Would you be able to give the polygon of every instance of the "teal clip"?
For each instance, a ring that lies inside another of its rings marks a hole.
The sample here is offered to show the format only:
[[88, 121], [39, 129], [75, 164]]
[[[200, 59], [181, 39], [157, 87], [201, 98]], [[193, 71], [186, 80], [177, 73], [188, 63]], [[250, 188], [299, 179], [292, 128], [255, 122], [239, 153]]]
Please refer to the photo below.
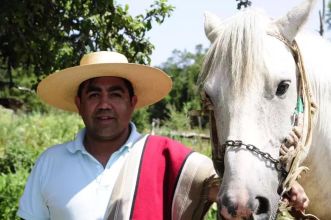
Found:
[[305, 112], [304, 111], [304, 107], [302, 99], [302, 97], [298, 97], [296, 109], [296, 112], [297, 114]]

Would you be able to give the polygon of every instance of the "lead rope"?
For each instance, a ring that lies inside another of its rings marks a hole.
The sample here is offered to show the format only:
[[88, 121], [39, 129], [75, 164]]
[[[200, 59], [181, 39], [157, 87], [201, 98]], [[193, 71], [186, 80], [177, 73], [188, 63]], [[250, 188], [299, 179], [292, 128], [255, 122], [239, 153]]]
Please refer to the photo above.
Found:
[[[292, 50], [299, 72], [300, 83], [299, 87], [297, 111], [295, 119], [295, 125], [290, 134], [280, 148], [280, 161], [288, 173], [288, 174], [282, 184], [282, 189], [281, 198], [279, 204], [278, 214], [276, 220], [303, 219], [301, 220], [318, 219], [316, 216], [299, 211], [297, 211], [290, 213], [291, 208], [289, 203], [282, 200], [283, 196], [291, 189], [295, 180], [301, 177], [301, 173], [310, 170], [306, 167], [301, 165], [308, 153], [311, 146], [313, 123], [313, 117], [316, 111], [317, 107], [313, 100], [310, 84], [304, 67], [301, 53], [296, 41], [293, 40], [292, 44], [281, 36], [280, 35], [270, 34], [283, 42]], [[300, 111], [300, 103], [303, 102], [303, 109]], [[291, 215], [294, 214], [295, 218]]]
[[[288, 175], [282, 184], [284, 191], [289, 190], [292, 186], [294, 181], [299, 177], [301, 172], [309, 169], [306, 167], [300, 167], [300, 165], [306, 157], [308, 152], [311, 145], [312, 136], [313, 120], [313, 116], [316, 110], [316, 106], [312, 100], [312, 98], [309, 81], [307, 80], [307, 76], [304, 67], [300, 51], [295, 41], [293, 41], [292, 49], [297, 56], [297, 64], [300, 74], [300, 91], [299, 96], [301, 96], [304, 105], [303, 112], [298, 111], [296, 120], [298, 124], [293, 128], [290, 136], [294, 139], [290, 142], [288, 137], [286, 142], [282, 144], [281, 149], [283, 150], [288, 149], [288, 152], [280, 157], [280, 160], [283, 161], [286, 159], [287, 164], [286, 166], [288, 170], [289, 174]], [[295, 157], [289, 160], [294, 153]]]

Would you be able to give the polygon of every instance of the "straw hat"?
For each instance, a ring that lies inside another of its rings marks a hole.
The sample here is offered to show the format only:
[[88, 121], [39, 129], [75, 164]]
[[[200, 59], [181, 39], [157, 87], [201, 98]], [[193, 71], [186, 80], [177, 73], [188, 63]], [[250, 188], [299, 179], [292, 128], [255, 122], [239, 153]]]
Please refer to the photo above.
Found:
[[63, 69], [48, 76], [40, 82], [37, 88], [37, 93], [40, 98], [47, 103], [53, 106], [64, 110], [76, 112], [78, 111], [75, 104], [75, 98], [79, 85], [85, 80], [96, 77], [107, 76], [121, 77], [129, 80], [132, 84], [135, 94], [139, 98], [135, 108], [140, 108], [154, 103], [166, 96], [171, 89], [172, 85], [172, 81], [168, 75], [159, 69], [144, 65], [129, 63], [125, 56], [117, 52], [101, 51], [84, 55], [80, 62], [79, 66]]

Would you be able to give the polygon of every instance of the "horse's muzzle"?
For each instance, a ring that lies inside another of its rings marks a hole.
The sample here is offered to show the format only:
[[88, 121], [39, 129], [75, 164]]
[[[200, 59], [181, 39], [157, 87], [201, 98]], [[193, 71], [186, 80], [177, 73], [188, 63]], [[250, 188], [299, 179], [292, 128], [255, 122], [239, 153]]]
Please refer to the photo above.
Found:
[[270, 202], [267, 198], [259, 196], [251, 197], [247, 199], [243, 197], [239, 198], [232, 197], [225, 193], [221, 198], [221, 202], [219, 208], [222, 219], [231, 220], [247, 219], [266, 220], [270, 219], [271, 210], [270, 206]]

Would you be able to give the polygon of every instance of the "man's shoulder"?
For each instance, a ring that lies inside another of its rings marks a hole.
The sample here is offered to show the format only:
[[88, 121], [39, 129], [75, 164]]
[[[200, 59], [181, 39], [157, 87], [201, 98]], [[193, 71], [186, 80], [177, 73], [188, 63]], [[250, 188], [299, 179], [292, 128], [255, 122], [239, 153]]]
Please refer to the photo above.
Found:
[[[153, 155], [158, 155], [156, 152], [164, 152], [159, 155], [167, 155], [168, 155], [176, 160], [177, 160], [179, 156], [180, 158], [184, 159], [184, 161], [188, 159], [189, 158], [198, 158], [202, 160], [210, 160], [210, 158], [198, 152], [196, 152], [190, 147], [186, 146], [180, 142], [176, 140], [172, 139], [168, 137], [153, 135], [149, 135], [148, 139], [146, 144], [149, 149], [151, 148], [153, 153]], [[167, 152], [166, 154], [164, 153]]]
[[69, 141], [69, 142], [62, 143], [53, 145], [45, 149], [43, 153], [40, 155], [39, 159], [45, 159], [49, 157], [56, 158], [57, 156], [61, 157], [64, 155], [68, 154], [73, 147], [73, 141]]
[[155, 135], [149, 135], [148, 137], [148, 141], [150, 141], [162, 143], [166, 145], [176, 145], [185, 146], [185, 145], [178, 141], [165, 136]]
[[46, 180], [51, 174], [54, 170], [53, 168], [57, 169], [67, 162], [69, 158], [73, 158], [72, 157], [67, 149], [69, 142], [66, 143], [54, 145], [49, 147], [41, 153], [36, 161], [32, 172], [39, 176]]
[[158, 143], [161, 142], [168, 149], [176, 154], [179, 152], [183, 153], [187, 155], [186, 161], [193, 161], [193, 163], [200, 163], [200, 167], [205, 167], [209, 169], [209, 167], [213, 167], [213, 163], [210, 157], [206, 155], [196, 151], [192, 150], [192, 148], [188, 146], [186, 146], [180, 142], [176, 140], [164, 136], [150, 135], [149, 137], [154, 143]]

